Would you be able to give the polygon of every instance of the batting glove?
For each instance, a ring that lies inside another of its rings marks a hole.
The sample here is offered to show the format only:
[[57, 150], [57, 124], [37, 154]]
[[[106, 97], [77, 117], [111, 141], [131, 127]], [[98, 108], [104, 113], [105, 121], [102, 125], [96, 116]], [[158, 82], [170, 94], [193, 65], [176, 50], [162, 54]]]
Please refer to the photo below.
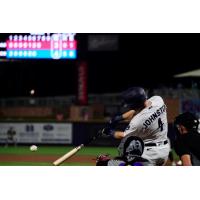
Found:
[[102, 134], [107, 135], [114, 137], [115, 132], [116, 131], [110, 128], [111, 127], [107, 127], [102, 130]]
[[115, 127], [117, 124], [118, 123], [121, 121], [123, 121], [123, 116], [122, 115], [118, 115], [114, 117], [109, 121], [109, 124], [113, 127]]

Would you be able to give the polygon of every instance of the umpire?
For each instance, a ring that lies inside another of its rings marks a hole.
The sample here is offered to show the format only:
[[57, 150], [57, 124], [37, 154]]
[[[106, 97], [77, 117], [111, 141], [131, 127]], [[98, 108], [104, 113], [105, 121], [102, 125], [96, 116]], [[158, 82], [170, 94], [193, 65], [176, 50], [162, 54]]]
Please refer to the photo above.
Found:
[[196, 166], [200, 166], [200, 133], [198, 133], [199, 120], [198, 119], [195, 114], [188, 112], [183, 113], [177, 116], [174, 123], [176, 132], [176, 136], [175, 145], [174, 147], [176, 152], [179, 156], [182, 162], [183, 167], [184, 166], [192, 166], [192, 165]]

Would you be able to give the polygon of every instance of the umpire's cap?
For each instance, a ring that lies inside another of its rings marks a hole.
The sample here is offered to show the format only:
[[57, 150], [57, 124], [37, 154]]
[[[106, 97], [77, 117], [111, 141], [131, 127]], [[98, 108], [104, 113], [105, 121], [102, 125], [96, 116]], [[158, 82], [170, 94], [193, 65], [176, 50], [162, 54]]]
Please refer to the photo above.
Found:
[[124, 158], [126, 161], [131, 162], [135, 157], [139, 157], [143, 154], [144, 148], [144, 143], [142, 139], [136, 136], [134, 136], [130, 134], [127, 135], [127, 136], [123, 138], [118, 148], [119, 154], [119, 156]]
[[187, 112], [183, 113], [179, 115], [175, 118], [174, 124], [175, 126], [177, 125], [181, 125], [185, 126], [188, 130], [189, 131], [197, 131], [198, 129], [199, 124], [199, 120], [197, 116], [194, 114], [190, 112]]
[[132, 109], [139, 109], [144, 107], [144, 103], [147, 98], [147, 97], [146, 93], [144, 89], [140, 87], [133, 87], [131, 88], [130, 88], [122, 93], [123, 105], [124, 107], [128, 107]]

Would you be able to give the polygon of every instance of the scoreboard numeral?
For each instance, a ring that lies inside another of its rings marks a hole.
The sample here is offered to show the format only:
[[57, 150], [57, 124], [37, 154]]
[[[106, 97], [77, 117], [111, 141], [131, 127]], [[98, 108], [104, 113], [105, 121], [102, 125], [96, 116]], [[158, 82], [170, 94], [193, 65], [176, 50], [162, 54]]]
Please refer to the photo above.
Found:
[[51, 57], [54, 59], [60, 59], [62, 56], [62, 40], [60, 34], [54, 34], [52, 35], [51, 46]]

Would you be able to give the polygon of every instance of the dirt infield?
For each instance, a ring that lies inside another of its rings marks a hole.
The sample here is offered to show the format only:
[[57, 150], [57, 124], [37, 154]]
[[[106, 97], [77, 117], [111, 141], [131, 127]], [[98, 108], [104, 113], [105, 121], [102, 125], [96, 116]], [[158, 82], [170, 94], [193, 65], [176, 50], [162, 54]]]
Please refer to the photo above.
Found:
[[[57, 158], [58, 160], [59, 156], [55, 156], [41, 155], [7, 155], [0, 155], [0, 162], [46, 162], [53, 163]], [[77, 155], [70, 158], [66, 161], [64, 162], [73, 163], [78, 162], [88, 163], [92, 165], [96, 164], [95, 163], [95, 157], [93, 156], [87, 156], [81, 155], [77, 156]]]
[[[39, 155], [0, 155], [0, 162], [28, 162], [41, 163], [39, 162], [48, 163], [53, 163], [57, 158], [58, 160], [59, 156]], [[64, 163], [88, 163], [88, 165], [95, 165], [95, 161], [96, 157], [94, 156], [76, 155], [72, 157], [63, 162]], [[166, 166], [171, 166], [171, 161], [170, 163], [169, 159], [165, 165]]]

